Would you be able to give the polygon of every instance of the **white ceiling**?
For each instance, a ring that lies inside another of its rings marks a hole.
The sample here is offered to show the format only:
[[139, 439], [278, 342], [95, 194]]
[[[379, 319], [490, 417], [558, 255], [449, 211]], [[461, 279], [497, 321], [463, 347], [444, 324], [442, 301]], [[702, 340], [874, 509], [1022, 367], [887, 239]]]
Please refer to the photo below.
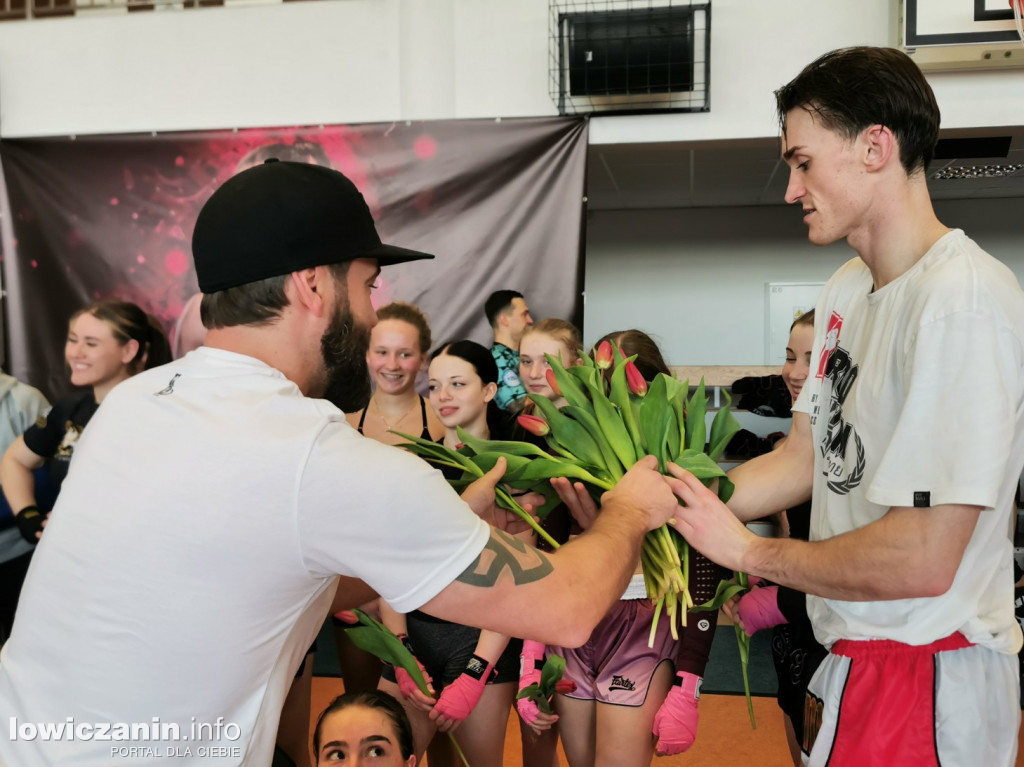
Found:
[[[742, 206], [783, 204], [789, 170], [779, 157], [779, 143], [777, 138], [717, 142], [592, 145], [589, 149], [587, 196], [589, 210]], [[941, 132], [941, 138], [971, 138], [1011, 136], [1009, 156], [994, 158], [962, 158], [934, 160], [929, 169], [929, 186], [933, 199], [1024, 197], [1024, 169], [1008, 177], [952, 180], [936, 180], [930, 177], [944, 166], [1006, 164], [1024, 164], [1024, 126], [1011, 128], [959, 129]]]

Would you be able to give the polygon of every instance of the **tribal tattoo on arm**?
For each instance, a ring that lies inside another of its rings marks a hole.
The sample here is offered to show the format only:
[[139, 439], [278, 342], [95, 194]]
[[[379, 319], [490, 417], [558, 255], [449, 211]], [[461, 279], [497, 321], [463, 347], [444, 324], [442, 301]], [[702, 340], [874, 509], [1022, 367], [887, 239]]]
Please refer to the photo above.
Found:
[[553, 567], [547, 554], [496, 528], [492, 528], [490, 537], [482, 552], [466, 570], [458, 576], [457, 581], [471, 585], [486, 587], [495, 586], [504, 571], [510, 573], [516, 584], [521, 585], [539, 580], [553, 571]]

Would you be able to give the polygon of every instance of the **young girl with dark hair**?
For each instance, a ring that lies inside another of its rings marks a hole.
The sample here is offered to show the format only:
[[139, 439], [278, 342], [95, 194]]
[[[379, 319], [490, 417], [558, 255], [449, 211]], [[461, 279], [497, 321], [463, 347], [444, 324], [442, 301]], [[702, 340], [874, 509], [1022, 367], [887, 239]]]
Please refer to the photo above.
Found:
[[65, 358], [69, 368], [71, 384], [87, 390], [58, 401], [45, 419], [41, 419], [13, 442], [0, 460], [0, 484], [12, 510], [17, 510], [16, 518], [19, 529], [27, 541], [34, 542], [41, 536], [46, 515], [37, 508], [33, 471], [46, 464], [50, 479], [58, 493], [67, 473], [76, 443], [85, 427], [106, 396], [116, 385], [142, 370], [168, 363], [171, 357], [168, 341], [153, 319], [134, 303], [112, 299], [95, 302], [72, 315], [65, 347]]
[[313, 746], [315, 762], [318, 767], [326, 767], [333, 764], [357, 765], [371, 764], [377, 767], [415, 767], [416, 757], [413, 752], [413, 741], [411, 725], [405, 711], [395, 698], [381, 691], [373, 690], [362, 692], [347, 692], [334, 699], [318, 718], [313, 735]]
[[[77, 440], [105, 397], [117, 384], [142, 370], [169, 362], [171, 358], [168, 341], [154, 319], [133, 303], [106, 299], [92, 304], [71, 316], [65, 348], [65, 356], [73, 386], [87, 387], [85, 391], [59, 400], [45, 417], [41, 417], [10, 444], [0, 460], [0, 486], [12, 511], [20, 534], [32, 548], [5, 563], [1, 588], [5, 596], [5, 625], [11, 621], [11, 610], [18, 600], [36, 544], [43, 532], [49, 510], [67, 474]], [[46, 478], [38, 486], [41, 494], [37, 498], [37, 479], [34, 472], [44, 466]]]

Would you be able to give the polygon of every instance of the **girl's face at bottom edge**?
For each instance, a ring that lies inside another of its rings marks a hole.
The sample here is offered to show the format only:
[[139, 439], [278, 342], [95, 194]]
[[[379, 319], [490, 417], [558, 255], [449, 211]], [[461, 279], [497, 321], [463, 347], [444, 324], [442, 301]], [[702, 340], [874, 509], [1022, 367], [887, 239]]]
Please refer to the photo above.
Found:
[[414, 767], [416, 758], [402, 759], [396, 727], [384, 711], [362, 705], [351, 705], [345, 708], [328, 714], [321, 726], [320, 752], [316, 755], [318, 765], [357, 767]]

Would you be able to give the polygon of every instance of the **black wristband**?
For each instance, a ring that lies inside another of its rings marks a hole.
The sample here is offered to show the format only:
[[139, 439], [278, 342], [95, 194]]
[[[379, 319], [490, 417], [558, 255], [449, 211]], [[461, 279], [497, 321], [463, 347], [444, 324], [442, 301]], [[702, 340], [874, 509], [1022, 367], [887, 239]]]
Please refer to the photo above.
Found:
[[407, 634], [398, 634], [397, 637], [405, 648], [409, 651], [408, 652], [414, 656], [416, 655], [410, 640]]
[[467, 663], [464, 673], [476, 680], [481, 680], [486, 672], [490, 664], [487, 660], [474, 654]]
[[38, 543], [37, 533], [43, 532], [43, 522], [46, 517], [35, 505], [30, 505], [22, 509], [16, 514], [15, 519], [19, 532], [26, 541], [33, 544]]
[[805, 629], [809, 630], [811, 626], [806, 607], [806, 594], [788, 587], [778, 586], [777, 605], [780, 612], [790, 624], [801, 626]]

